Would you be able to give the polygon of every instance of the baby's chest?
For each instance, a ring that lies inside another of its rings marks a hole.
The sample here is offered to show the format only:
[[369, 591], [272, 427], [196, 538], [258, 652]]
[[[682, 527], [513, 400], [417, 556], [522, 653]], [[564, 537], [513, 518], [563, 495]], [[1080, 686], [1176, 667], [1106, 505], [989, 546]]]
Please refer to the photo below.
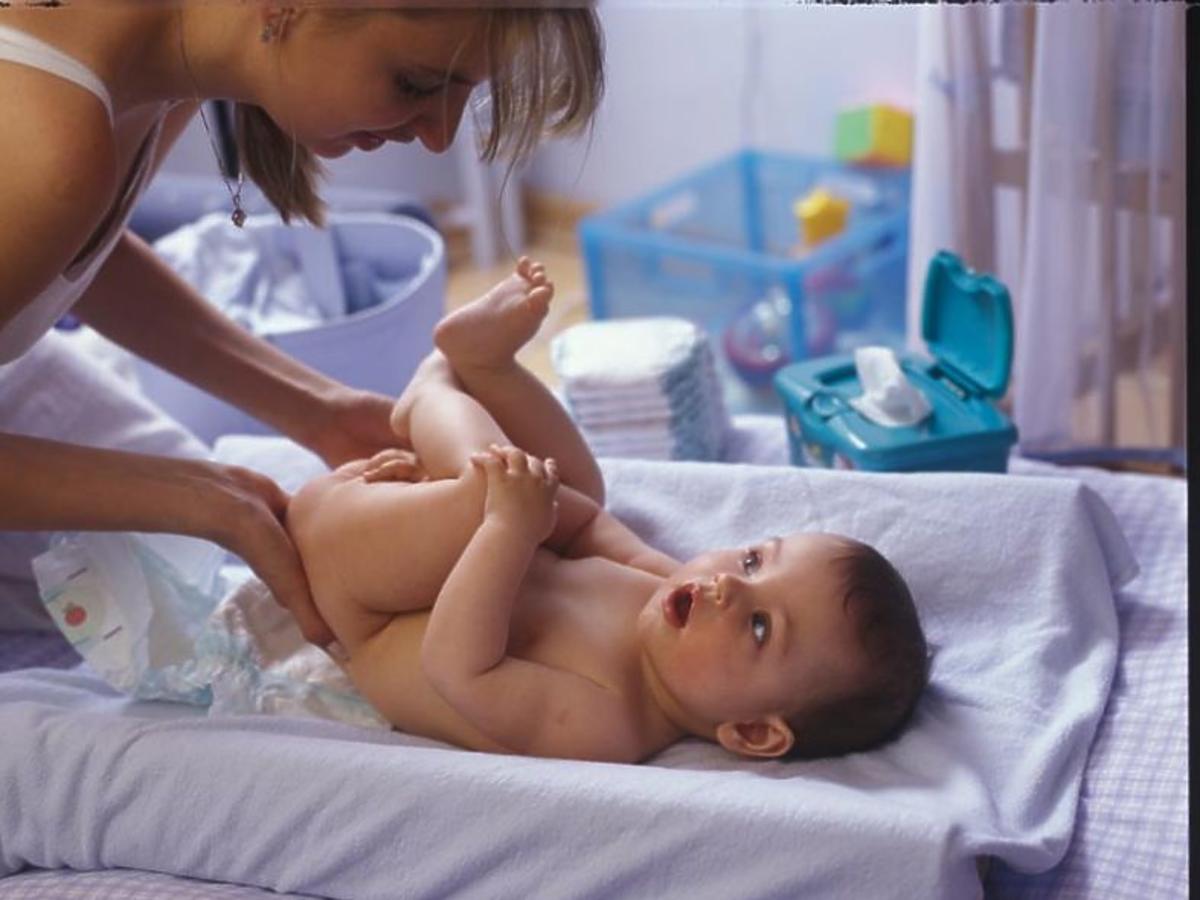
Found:
[[628, 585], [602, 565], [589, 565], [590, 561], [545, 560], [531, 565], [514, 608], [510, 629], [508, 652], [513, 656], [576, 672], [603, 684], [616, 687], [628, 671], [635, 652], [634, 638], [637, 598]]

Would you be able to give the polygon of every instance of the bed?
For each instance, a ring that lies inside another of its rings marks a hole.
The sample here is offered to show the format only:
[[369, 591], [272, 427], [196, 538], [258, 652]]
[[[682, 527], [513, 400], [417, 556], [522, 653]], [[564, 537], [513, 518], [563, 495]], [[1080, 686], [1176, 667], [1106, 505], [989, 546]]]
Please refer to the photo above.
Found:
[[[1147, 899], [1186, 896], [1188, 863], [1187, 696], [1187, 537], [1186, 484], [1178, 479], [1079, 468], [1065, 469], [1026, 460], [1013, 460], [1012, 473], [1048, 479], [1068, 475], [1094, 490], [1114, 512], [1142, 573], [1114, 594], [1120, 637], [1118, 661], [1106, 707], [1093, 741], [1080, 787], [1074, 833], [1061, 861], [1048, 871], [1030, 876], [993, 861], [983, 880], [986, 897], [1123, 898]], [[64, 897], [115, 898], [199, 898], [267, 896], [271, 891], [150, 871], [113, 869], [90, 871], [25, 869], [0, 880], [0, 898]], [[55, 635], [0, 634], [0, 669], [7, 671], [47, 668], [69, 670], [80, 661], [67, 643]], [[786, 462], [785, 435], [772, 418], [741, 417], [727, 455], [734, 461], [768, 465]], [[602, 892], [608, 896], [644, 893], [652, 883], [655, 895], [671, 895], [673, 882], [666, 876], [655, 882], [613, 882]], [[473, 862], [473, 867], [520, 867], [523, 849], [509, 847], [510, 854]], [[447, 893], [479, 894], [477, 883], [447, 873], [439, 882]], [[752, 893], [757, 896], [789, 896], [787, 881], [759, 882]], [[551, 897], [575, 893], [548, 883], [540, 893]], [[833, 885], [827, 895], [841, 895]]]

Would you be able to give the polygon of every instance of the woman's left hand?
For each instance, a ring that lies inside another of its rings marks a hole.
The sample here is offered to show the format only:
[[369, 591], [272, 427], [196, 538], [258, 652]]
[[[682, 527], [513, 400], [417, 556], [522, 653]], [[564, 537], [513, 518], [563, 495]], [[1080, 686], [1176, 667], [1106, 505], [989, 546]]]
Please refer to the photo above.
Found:
[[390, 426], [389, 419], [395, 401], [383, 394], [342, 386], [323, 401], [318, 426], [311, 439], [305, 442], [309, 448], [323, 459], [333, 469], [349, 461], [372, 457], [381, 450], [398, 447], [401, 442]]

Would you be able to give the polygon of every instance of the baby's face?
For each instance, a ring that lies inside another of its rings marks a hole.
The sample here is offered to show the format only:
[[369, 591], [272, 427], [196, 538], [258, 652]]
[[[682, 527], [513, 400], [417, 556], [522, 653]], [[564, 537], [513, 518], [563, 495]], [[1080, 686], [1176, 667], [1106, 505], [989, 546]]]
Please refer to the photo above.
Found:
[[843, 578], [833, 560], [845, 550], [838, 536], [816, 533], [800, 533], [743, 547], [706, 553], [684, 564], [657, 590], [639, 616], [639, 634], [645, 655], [663, 687], [690, 717], [713, 726], [725, 722], [748, 722], [769, 715], [789, 716], [810, 698], [861, 671], [863, 663], [852, 623], [843, 609]]

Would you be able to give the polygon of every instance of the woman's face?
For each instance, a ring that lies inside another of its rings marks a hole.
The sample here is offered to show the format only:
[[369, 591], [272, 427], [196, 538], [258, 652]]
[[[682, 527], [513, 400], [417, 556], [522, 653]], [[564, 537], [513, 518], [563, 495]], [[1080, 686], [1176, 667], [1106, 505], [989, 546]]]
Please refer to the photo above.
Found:
[[265, 81], [269, 85], [263, 106], [282, 128], [319, 156], [335, 159], [355, 148], [371, 151], [389, 141], [409, 142], [418, 138], [431, 152], [440, 153], [451, 144], [472, 89], [486, 79], [487, 73], [478, 12], [462, 11], [418, 15], [383, 11], [365, 12], [346, 20], [331, 19], [316, 11], [297, 12], [286, 26], [284, 36], [265, 58]]

